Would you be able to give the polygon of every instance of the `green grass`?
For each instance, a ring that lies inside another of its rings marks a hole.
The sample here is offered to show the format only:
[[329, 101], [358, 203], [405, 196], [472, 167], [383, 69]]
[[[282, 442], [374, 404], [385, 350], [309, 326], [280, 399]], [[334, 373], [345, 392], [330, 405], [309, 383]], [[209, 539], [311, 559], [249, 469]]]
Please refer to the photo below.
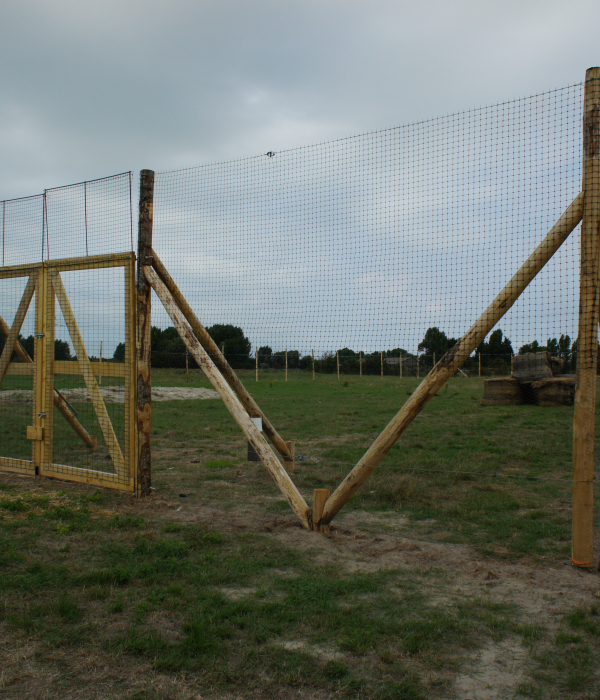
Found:
[[[127, 497], [109, 492], [53, 491], [56, 482], [40, 491], [0, 485], [0, 622], [17, 643], [34, 640], [40, 657], [67, 660], [74, 654], [106, 654], [115, 666], [128, 659], [181, 679], [193, 678], [199, 689], [232, 689], [269, 696], [293, 688], [319, 689], [342, 697], [386, 700], [447, 697], [454, 677], [474, 653], [492, 642], [514, 637], [531, 652], [531, 669], [517, 690], [523, 697], [548, 697], [550, 688], [566, 697], [596, 688], [600, 645], [599, 609], [585, 605], [564, 616], [558, 632], [547, 630], [518, 608], [494, 601], [484, 589], [481, 597], [465, 596], [452, 573], [420, 566], [357, 572], [285, 544], [253, 524], [244, 532], [202, 526], [212, 512], [235, 516], [247, 511], [262, 522], [290, 514], [290, 508], [260, 464], [246, 462], [246, 441], [221, 401], [163, 401], [153, 403], [153, 484], [158, 494], [173, 503], [167, 514], [122, 510]], [[473, 546], [479, 561], [501, 559], [543, 563], [569, 560], [572, 408], [482, 407], [483, 381], [456, 378], [429, 403], [363, 487], [333, 522], [343, 529], [347, 520], [366, 531]], [[314, 487], [335, 489], [416, 387], [416, 378], [346, 377], [291, 375], [289, 383], [273, 373], [256, 383], [250, 371], [240, 377], [284, 438], [296, 440], [297, 463], [293, 479], [310, 505]], [[31, 420], [31, 405], [0, 404], [0, 453], [29, 458], [31, 446], [22, 436]], [[56, 454], [65, 464], [109, 468], [104, 446], [93, 456], [76, 440], [60, 416], [55, 416]], [[182, 371], [155, 370], [152, 383], [158, 386], [211, 386], [195, 371], [188, 385]], [[74, 404], [89, 432], [101, 436], [90, 404]], [[178, 522], [169, 515], [189, 506], [201, 513], [196, 522]], [[106, 405], [120, 435], [124, 429], [123, 404]], [[135, 693], [141, 697], [161, 697], [150, 686]], [[8, 377], [12, 387], [24, 386], [22, 377]]]
[[[483, 555], [544, 556], [566, 557], [569, 550], [572, 430], [572, 407], [543, 408], [534, 406], [481, 407], [483, 380], [458, 378], [433, 398], [397, 443], [367, 483], [342, 511], [396, 511], [407, 515], [419, 529], [452, 542], [473, 544]], [[251, 372], [240, 375], [251, 393], [284, 438], [296, 440], [296, 454], [304, 456], [293, 478], [308, 500], [314, 487], [335, 489], [416, 387], [416, 378], [349, 377], [340, 382], [330, 375], [318, 376], [314, 383], [309, 375], [296, 374], [286, 383], [281, 375], [269, 375], [267, 380], [255, 382]], [[246, 455], [239, 429], [220, 401], [154, 403], [153, 424], [158, 445], [199, 454], [201, 463], [192, 470], [199, 481], [220, 461], [230, 461], [229, 471], [223, 462], [219, 477], [233, 480]], [[184, 373], [159, 369], [154, 374], [153, 383], [166, 386], [185, 385]], [[210, 386], [199, 374], [193, 372], [189, 386]], [[160, 474], [157, 483], [168, 488]]]
[[[4, 501], [0, 507], [1, 595], [0, 619], [15, 636], [39, 641], [45, 649], [68, 656], [74, 650], [91, 654], [98, 648], [117, 659], [124, 655], [147, 660], [155, 670], [180, 674], [200, 674], [207, 686], [237, 689], [299, 687], [327, 689], [347, 698], [425, 698], [430, 677], [443, 690], [459, 656], [490, 639], [520, 632], [513, 607], [480, 598], [468, 602], [451, 593], [445, 605], [432, 604], [431, 596], [448, 590], [449, 581], [446, 572], [420, 568], [354, 574], [328, 564], [316, 565], [312, 559], [259, 534], [224, 534], [201, 525], [122, 517], [107, 512], [102, 499], [52, 492], [44, 499], [2, 486]], [[68, 545], [47, 553], [47, 538], [53, 534], [55, 538], [68, 537]], [[19, 501], [18, 509], [7, 505]], [[177, 634], [164, 634], [176, 627]]]
[[[92, 404], [70, 401], [71, 405], [77, 413], [77, 418], [90, 435], [97, 436], [98, 448], [95, 452], [90, 451], [74, 434], [72, 430], [54, 406], [53, 409], [54, 436], [53, 447], [53, 463], [97, 470], [110, 473], [115, 473], [106, 443]], [[32, 457], [32, 442], [26, 438], [26, 428], [33, 423], [31, 403], [0, 403], [0, 455], [29, 461]], [[106, 407], [122, 451], [125, 451], [125, 404], [106, 403]], [[32, 381], [31, 377], [7, 376], [2, 384], [2, 390], [17, 390], [32, 391]], [[84, 387], [83, 377], [58, 374], [55, 379], [58, 391]], [[103, 385], [122, 385], [124, 381], [120, 378], [109, 377], [104, 380]]]

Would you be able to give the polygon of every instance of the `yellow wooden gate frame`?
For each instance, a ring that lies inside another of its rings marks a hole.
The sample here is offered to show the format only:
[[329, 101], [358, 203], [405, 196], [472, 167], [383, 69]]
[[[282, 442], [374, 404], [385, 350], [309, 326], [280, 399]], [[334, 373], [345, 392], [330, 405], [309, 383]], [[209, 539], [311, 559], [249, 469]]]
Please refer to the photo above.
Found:
[[[33, 398], [32, 425], [27, 428], [27, 437], [32, 440], [32, 460], [26, 460], [0, 457], [0, 470], [88, 483], [135, 493], [137, 470], [136, 386], [136, 310], [135, 253], [117, 254], [55, 260], [29, 265], [13, 266], [0, 268], [0, 279], [30, 277], [11, 328], [0, 318], [3, 332], [9, 331], [4, 350], [0, 358], [0, 385], [5, 374], [33, 375]], [[90, 362], [74, 315], [60, 276], [61, 272], [80, 270], [101, 269], [123, 266], [125, 274], [125, 308], [126, 338], [124, 363], [107, 363], [102, 365]], [[88, 435], [54, 388], [54, 376], [58, 373], [79, 374], [84, 377], [102, 432], [117, 474], [53, 463], [53, 408], [56, 407], [87, 446], [94, 448], [96, 437]], [[126, 425], [125, 455], [121, 450], [95, 377], [101, 372], [105, 376], [124, 377], [128, 419]], [[57, 298], [66, 322], [77, 357], [77, 361], [54, 361], [54, 331], [55, 309]], [[18, 336], [35, 291], [35, 353], [33, 361], [18, 343]], [[21, 362], [9, 362], [14, 351]]]

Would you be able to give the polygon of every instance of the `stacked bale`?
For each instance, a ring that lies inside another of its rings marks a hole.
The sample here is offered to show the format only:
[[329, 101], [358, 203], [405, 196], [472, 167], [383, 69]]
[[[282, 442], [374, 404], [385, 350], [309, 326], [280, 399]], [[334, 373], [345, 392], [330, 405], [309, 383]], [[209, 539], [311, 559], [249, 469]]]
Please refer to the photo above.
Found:
[[575, 393], [575, 376], [561, 375], [564, 368], [564, 360], [554, 357], [548, 352], [539, 352], [513, 356], [511, 378], [485, 379], [484, 386], [484, 397], [481, 405], [517, 405], [527, 403], [543, 406], [558, 406], [573, 405]]

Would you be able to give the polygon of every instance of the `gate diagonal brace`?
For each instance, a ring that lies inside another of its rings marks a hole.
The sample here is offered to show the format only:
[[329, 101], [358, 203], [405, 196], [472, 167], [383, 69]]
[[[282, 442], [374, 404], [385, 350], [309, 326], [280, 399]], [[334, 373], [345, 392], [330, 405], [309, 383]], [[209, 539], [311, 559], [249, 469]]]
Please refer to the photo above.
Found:
[[107, 446], [117, 473], [122, 478], [127, 478], [127, 472], [122, 452], [92, 369], [86, 349], [59, 273], [55, 270], [50, 270], [49, 275], [63, 314], [64, 319], [74, 346], [78, 362], [101, 428]]
[[294, 461], [294, 453], [289, 444], [279, 434], [258, 406], [227, 361], [222, 353], [187, 302], [167, 270], [154, 250], [151, 250], [152, 260], [152, 266], [180, 309], [200, 343], [206, 351], [231, 387], [246, 410], [250, 417], [261, 418], [264, 432], [277, 450], [284, 459], [288, 471], [293, 471]]
[[30, 275], [12, 325], [7, 335], [7, 339], [0, 357], [0, 386], [2, 383], [11, 358], [18, 341], [18, 337], [33, 296], [35, 290], [36, 280], [34, 275]]
[[401, 435], [428, 402], [456, 372], [459, 368], [512, 306], [530, 283], [581, 221], [583, 216], [584, 194], [580, 193], [572, 202], [546, 236], [481, 316], [455, 346], [449, 350], [425, 378], [400, 410], [370, 447], [363, 457], [328, 499], [324, 507], [321, 523], [327, 525], [374, 471]]
[[[74, 431], [81, 439], [87, 447], [93, 450], [97, 449], [97, 437], [89, 434], [77, 419], [57, 390], [54, 389], [53, 401], [54, 405]], [[33, 363], [32, 359], [22, 346], [17, 340], [14, 351], [17, 356], [22, 363], [27, 364]], [[4, 319], [0, 315], [0, 332], [7, 337], [10, 330]]]
[[152, 267], [143, 265], [142, 269], [147, 281], [155, 291], [187, 348], [219, 394], [224, 403], [252, 445], [280, 490], [306, 529], [312, 529], [312, 511], [307, 504], [269, 444], [256, 427], [242, 404], [213, 361], [196, 337], [173, 296]]

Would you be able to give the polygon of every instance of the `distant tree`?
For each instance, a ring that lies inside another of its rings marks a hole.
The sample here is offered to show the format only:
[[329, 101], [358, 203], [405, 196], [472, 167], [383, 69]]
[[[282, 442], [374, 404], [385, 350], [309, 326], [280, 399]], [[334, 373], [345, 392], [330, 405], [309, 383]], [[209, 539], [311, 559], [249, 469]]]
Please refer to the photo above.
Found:
[[25, 351], [33, 360], [34, 356], [34, 349], [35, 343], [33, 334], [28, 336], [29, 337], [23, 338], [19, 335], [19, 341]]
[[216, 324], [207, 329], [208, 332], [220, 349], [224, 345], [225, 356], [230, 365], [235, 368], [241, 368], [248, 367], [252, 365], [250, 358], [251, 344], [249, 340], [244, 334], [242, 328], [227, 324]]
[[269, 365], [270, 363], [273, 352], [270, 346], [263, 346], [258, 349], [258, 360], [261, 365]]
[[65, 341], [59, 339], [55, 339], [54, 347], [55, 345], [54, 359], [59, 360], [66, 361], [74, 359], [71, 353], [69, 344]]
[[117, 346], [114, 352], [113, 357], [114, 360], [120, 362], [124, 362], [125, 358], [125, 344], [121, 342]]
[[418, 346], [418, 351], [425, 355], [431, 355], [435, 354], [437, 358], [441, 358], [457, 342], [454, 338], [448, 338], [444, 332], [435, 327], [430, 327], [426, 332], [424, 338]]
[[[181, 368], [185, 367], [185, 358], [186, 348], [185, 344], [174, 327], [168, 327], [163, 330], [154, 326], [151, 329], [151, 350], [152, 354], [151, 358], [152, 366], [159, 368], [173, 367], [177, 367]], [[195, 367], [197, 366], [192, 357], [190, 367]]]
[[563, 359], [565, 359], [566, 364], [570, 362], [572, 349], [571, 346], [571, 338], [567, 335], [561, 334], [557, 344], [558, 346], [558, 356]]
[[487, 342], [483, 341], [477, 349], [478, 354], [485, 355], [490, 355], [498, 357], [503, 356], [512, 356], [513, 352], [511, 341], [507, 337], [503, 337], [501, 329], [497, 329], [491, 333]]
[[[385, 354], [388, 357], [415, 357], [412, 353], [407, 352], [404, 348], [395, 348], [394, 349], [386, 351]], [[453, 344], [456, 342], [452, 339]]]

